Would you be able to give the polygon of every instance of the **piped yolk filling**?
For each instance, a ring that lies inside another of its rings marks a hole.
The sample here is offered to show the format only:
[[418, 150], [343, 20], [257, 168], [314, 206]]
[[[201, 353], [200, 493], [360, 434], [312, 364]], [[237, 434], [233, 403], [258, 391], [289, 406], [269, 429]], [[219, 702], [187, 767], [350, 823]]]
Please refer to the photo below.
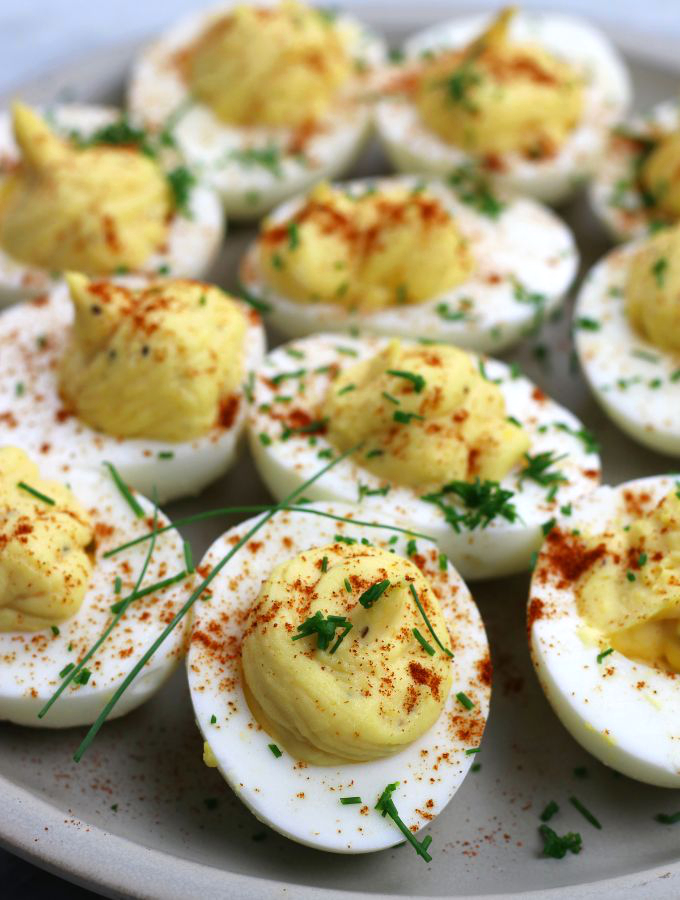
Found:
[[626, 313], [633, 328], [644, 338], [662, 350], [675, 354], [680, 354], [680, 225], [660, 232], [647, 240], [633, 256], [629, 267], [625, 290]]

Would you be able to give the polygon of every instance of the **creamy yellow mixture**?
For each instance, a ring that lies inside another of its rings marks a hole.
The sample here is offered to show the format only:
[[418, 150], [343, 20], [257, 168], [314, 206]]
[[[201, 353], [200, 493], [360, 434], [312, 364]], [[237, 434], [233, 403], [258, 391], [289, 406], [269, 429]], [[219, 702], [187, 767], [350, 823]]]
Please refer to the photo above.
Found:
[[502, 479], [528, 449], [530, 440], [522, 428], [507, 419], [503, 395], [499, 387], [483, 377], [469, 355], [462, 350], [444, 345], [405, 347], [395, 340], [375, 357], [344, 370], [331, 384], [324, 406], [329, 422], [328, 440], [343, 451], [362, 441], [366, 442], [360, 453], [361, 465], [388, 481], [415, 487], [438, 486], [453, 480]]
[[220, 423], [228, 427], [233, 416], [233, 398], [242, 381], [244, 337], [247, 325], [245, 316], [235, 301], [215, 286], [193, 281], [159, 281], [135, 290], [108, 282], [93, 282], [83, 275], [70, 273], [67, 277], [75, 310], [74, 328], [59, 367], [59, 387], [66, 406], [91, 427], [118, 437], [184, 441], [199, 437]]
[[629, 269], [625, 292], [626, 311], [631, 324], [643, 337], [663, 350], [675, 353], [680, 352], [680, 225], [660, 232], [647, 240], [633, 257]]
[[[680, 672], [680, 499], [678, 490], [673, 490], [652, 512], [635, 520], [625, 529], [622, 523], [613, 533], [606, 536], [607, 555], [583, 577], [577, 591], [579, 610], [588, 623], [602, 633], [610, 646], [633, 659], [642, 661], [663, 669]], [[593, 547], [602, 542], [602, 536], [588, 540]]]
[[55, 134], [43, 119], [26, 106], [16, 102], [13, 107], [14, 134], [21, 153], [20, 161], [15, 170], [0, 182], [0, 246], [18, 262], [53, 271], [75, 269], [94, 275], [104, 275], [120, 268], [139, 269], [165, 241], [173, 208], [171, 192], [164, 174], [155, 161], [132, 147], [98, 145], [81, 148]]
[[92, 562], [87, 550], [93, 541], [93, 530], [89, 517], [68, 488], [58, 482], [42, 479], [37, 466], [20, 449], [4, 446], [0, 451], [0, 632], [34, 632], [54, 626], [76, 614], [83, 601], [92, 572]]
[[[369, 761], [394, 754], [426, 732], [439, 716], [451, 688], [450, 657], [437, 647], [435, 655], [428, 655], [412, 633], [415, 627], [433, 643], [408, 586], [413, 584], [442, 645], [450, 647], [445, 621], [431, 585], [413, 563], [379, 548], [339, 543], [306, 551], [273, 569], [250, 612], [242, 645], [242, 662], [247, 700], [257, 721], [295, 758], [319, 765]], [[334, 651], [336, 642], [345, 628], [339, 627], [325, 649], [319, 647], [316, 633], [293, 640], [300, 633], [297, 627], [317, 614], [340, 617], [352, 626]], [[361, 604], [366, 591], [385, 582], [389, 582], [371, 606]]]
[[353, 64], [339, 31], [329, 16], [294, 0], [284, 0], [279, 5], [271, 6], [236, 5], [228, 14], [216, 19], [202, 35], [182, 63], [188, 85], [196, 98], [208, 105], [222, 121], [235, 125], [296, 126], [319, 117], [327, 111], [339, 89], [352, 73]]
[[268, 281], [280, 293], [302, 303], [334, 303], [355, 310], [370, 312], [397, 305], [420, 303], [455, 287], [467, 279], [472, 272], [473, 262], [466, 242], [452, 217], [437, 198], [425, 192], [399, 186], [383, 190], [370, 190], [356, 198], [327, 184], [320, 184], [311, 193], [307, 201], [291, 220], [282, 224], [265, 223], [259, 241], [260, 260]]
[[675, 132], [664, 138], [650, 154], [643, 164], [640, 175], [642, 183], [653, 199], [655, 207], [674, 218], [680, 217], [680, 132]]
[[424, 63], [415, 99], [424, 123], [446, 141], [473, 153], [498, 154], [515, 151], [538, 158], [553, 155], [580, 121], [583, 111], [583, 82], [575, 70], [537, 45], [515, 43], [509, 39], [508, 26], [515, 11], [511, 8], [503, 11], [489, 29], [465, 49], [440, 53]]

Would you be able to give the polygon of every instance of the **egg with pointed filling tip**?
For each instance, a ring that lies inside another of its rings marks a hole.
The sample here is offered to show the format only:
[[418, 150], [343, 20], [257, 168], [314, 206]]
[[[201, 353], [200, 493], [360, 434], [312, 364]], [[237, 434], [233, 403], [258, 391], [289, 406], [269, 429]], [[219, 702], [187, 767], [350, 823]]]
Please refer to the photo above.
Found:
[[94, 282], [81, 275], [70, 275], [68, 285], [57, 287], [48, 295], [0, 313], [0, 421], [8, 439], [27, 450], [51, 474], [64, 474], [70, 467], [110, 460], [132, 486], [150, 495], [155, 487], [160, 502], [196, 493], [227, 470], [237, 456], [246, 418], [249, 372], [259, 366], [265, 350], [264, 332], [257, 312], [211, 285], [193, 281], [130, 278]]
[[513, 6], [494, 17], [485, 14], [461, 17], [431, 27], [406, 40], [403, 60], [385, 80], [382, 100], [376, 110], [378, 133], [392, 164], [400, 171], [453, 177], [469, 195], [471, 178], [483, 176], [497, 186], [550, 203], [560, 202], [573, 193], [592, 173], [603, 152], [608, 127], [626, 113], [631, 97], [630, 79], [623, 61], [605, 36], [584, 19], [550, 12], [518, 11]]
[[171, 153], [171, 158], [143, 132], [130, 126], [115, 109], [103, 106], [59, 105], [40, 113], [16, 102], [12, 115], [0, 114], [0, 305], [42, 294], [57, 283], [63, 269], [76, 269], [100, 277], [131, 270], [185, 277], [201, 277], [207, 273], [220, 248], [224, 230], [224, 215], [215, 193], [197, 181], [193, 173]]
[[308, 195], [284, 203], [267, 218], [241, 265], [240, 279], [245, 291], [269, 307], [267, 318], [276, 329], [290, 338], [320, 331], [358, 331], [411, 338], [419, 335], [481, 351], [501, 350], [520, 339], [560, 305], [576, 273], [579, 256], [569, 229], [549, 210], [530, 200], [493, 199], [493, 204], [482, 210], [460, 201], [454, 189], [439, 181], [406, 176], [317, 185]]
[[677, 583], [680, 572], [680, 503], [677, 482], [671, 477], [658, 476], [600, 488], [574, 505], [569, 518], [560, 518], [543, 545], [533, 576], [528, 611], [529, 640], [533, 662], [543, 690], [560, 720], [579, 743], [603, 763], [636, 780], [666, 788], [680, 788], [680, 735], [677, 717], [680, 662]]
[[589, 189], [589, 197], [592, 210], [614, 241], [626, 241], [641, 237], [661, 226], [677, 223], [680, 219], [680, 107], [677, 100], [667, 100], [617, 125], [611, 131], [606, 149]]
[[[517, 368], [446, 345], [407, 343], [374, 337], [356, 338], [327, 334], [297, 340], [270, 352], [255, 378], [248, 426], [251, 451], [260, 475], [274, 496], [280, 499], [300, 484], [322, 462], [361, 443], [361, 448], [314, 483], [304, 494], [312, 499], [360, 503], [362, 507], [378, 509], [383, 516], [407, 518], [416, 530], [434, 536], [464, 578], [494, 577], [528, 569], [533, 552], [540, 546], [543, 526], [565, 505], [592, 489], [600, 479], [600, 464], [595, 442], [582, 423], [523, 376]], [[420, 543], [414, 541], [413, 554], [418, 554]]]
[[[260, 820], [298, 843], [337, 853], [365, 853], [393, 846], [404, 839], [390, 813], [384, 816], [375, 807], [390, 784], [392, 807], [428, 860], [437, 847], [414, 835], [437, 817], [462, 783], [482, 738], [488, 709], [491, 675], [487, 641], [480, 615], [462, 579], [431, 542], [416, 565], [407, 556], [408, 536], [386, 528], [334, 520], [323, 516], [353, 517], [356, 508], [345, 504], [310, 504], [305, 511], [278, 511], [228, 563], [211, 584], [211, 598], [196, 605], [187, 669], [196, 722], [205, 740], [205, 762], [216, 766], [237, 795]], [[201, 572], [209, 572], [256, 520], [252, 518], [227, 532], [212, 545], [201, 564]], [[436, 642], [414, 599], [414, 591], [441, 645]], [[390, 525], [408, 529], [408, 522], [390, 519]], [[366, 520], [381, 524], [374, 510]]]
[[[0, 447], [0, 580], [0, 719], [31, 727], [57, 728], [91, 724], [144, 651], [178, 612], [195, 576], [188, 574], [182, 540], [174, 529], [158, 535], [146, 568], [147, 542], [107, 558], [105, 553], [125, 541], [148, 532], [153, 525], [154, 505], [137, 493], [126, 498], [105, 466], [72, 467], [58, 479], [45, 478], [40, 464], [19, 449]], [[116, 706], [114, 716], [121, 716], [145, 702], [162, 686], [184, 654], [188, 624], [183, 622], [173, 632]], [[140, 596], [133, 600], [104, 642], [42, 718], [37, 715], [115, 617], [111, 607], [129, 597], [137, 587]], [[166, 517], [158, 513], [157, 528], [168, 524]]]
[[677, 289], [680, 278], [680, 226], [675, 226], [644, 240], [632, 242], [611, 252], [593, 268], [584, 281], [574, 309], [575, 346], [583, 372], [596, 399], [610, 418], [633, 439], [661, 453], [680, 457], [680, 424], [677, 413], [680, 402], [680, 294]]
[[290, 0], [250, 4], [224, 3], [181, 20], [141, 53], [133, 68], [127, 99], [133, 120], [170, 135], [187, 161], [199, 168], [221, 196], [228, 215], [243, 219], [255, 219], [284, 199], [307, 188], [319, 179], [339, 176], [351, 166], [369, 133], [371, 113], [368, 102], [375, 67], [385, 62], [385, 44], [353, 17], [321, 10]]

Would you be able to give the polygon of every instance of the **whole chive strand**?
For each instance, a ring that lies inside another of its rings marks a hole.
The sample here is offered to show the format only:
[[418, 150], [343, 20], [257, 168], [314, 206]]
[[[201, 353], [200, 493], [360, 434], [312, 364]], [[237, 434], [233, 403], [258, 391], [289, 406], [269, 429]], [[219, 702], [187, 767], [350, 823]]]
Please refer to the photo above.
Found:
[[435, 642], [446, 655], [453, 658], [453, 653], [442, 644], [434, 630], [423, 607], [414, 584], [411, 581], [409, 588], [419, 610]]
[[18, 481], [17, 487], [45, 503], [52, 506], [56, 505], [56, 501], [23, 481]]
[[111, 611], [115, 614], [122, 611], [126, 611], [130, 604], [134, 601], [155, 593], [160, 592], [168, 587], [185, 579], [189, 574], [185, 569], [176, 574], [130, 594], [126, 597], [115, 603], [110, 607]]
[[298, 497], [303, 495], [305, 490], [332, 468], [361, 448], [361, 444], [351, 448], [331, 461], [293, 491], [282, 502], [267, 511], [211, 570], [160, 634], [140, 657], [105, 705], [92, 725], [74, 754], [74, 761], [79, 762], [97, 735], [102, 726], [124, 693], [178, 624], [188, 613], [207, 588], [236, 553], [279, 511]]
[[116, 486], [126, 501], [137, 518], [143, 518], [144, 514], [144, 510], [120, 475], [118, 471], [112, 463], [105, 461], [104, 464], [108, 469]]

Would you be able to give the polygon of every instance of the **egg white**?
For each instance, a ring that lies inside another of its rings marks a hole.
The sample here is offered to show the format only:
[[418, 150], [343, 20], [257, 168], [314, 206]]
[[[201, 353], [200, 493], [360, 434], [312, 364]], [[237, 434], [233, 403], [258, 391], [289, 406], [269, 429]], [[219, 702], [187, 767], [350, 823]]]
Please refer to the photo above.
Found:
[[[599, 455], [587, 451], [584, 440], [556, 425], [560, 424], [575, 433], [584, 427], [574, 415], [541, 392], [535, 385], [498, 360], [482, 359], [488, 378], [498, 381], [505, 400], [507, 413], [521, 423], [530, 437], [529, 454], [551, 451], [567, 455], [554, 466], [568, 478], [549, 500], [548, 489], [526, 478], [519, 487], [520, 466], [515, 467], [501, 482], [502, 487], [516, 493], [512, 499], [520, 518], [512, 523], [498, 516], [484, 529], [454, 531], [437, 507], [420, 499], [419, 492], [409, 487], [390, 484], [386, 496], [364, 496], [362, 508], [374, 510], [387, 522], [394, 517], [408, 520], [415, 530], [433, 536], [466, 580], [506, 575], [526, 570], [542, 539], [542, 525], [552, 518], [560, 507], [588, 492], [600, 481]], [[387, 345], [388, 339], [374, 337], [354, 338], [329, 334], [300, 339], [269, 353], [255, 380], [248, 424], [250, 448], [261, 478], [277, 500], [284, 497], [320, 467], [331, 447], [325, 436], [294, 434], [286, 440], [280, 439], [290, 410], [307, 411], [315, 420], [330, 383], [328, 372], [314, 371], [333, 364], [343, 369], [376, 354]], [[359, 484], [373, 491], [388, 484], [348, 457], [304, 491], [310, 499], [359, 503]], [[272, 386], [270, 379], [278, 374], [297, 371], [305, 367], [308, 375]], [[274, 401], [274, 396], [292, 396], [293, 400], [286, 404]]]
[[[247, 391], [240, 389], [238, 408], [229, 427], [216, 426], [204, 436], [185, 442], [171, 442], [148, 439], [121, 439], [94, 430], [73, 416], [65, 415], [58, 391], [56, 367], [66, 348], [74, 314], [66, 285], [61, 284], [49, 294], [15, 306], [0, 314], [0, 421], [5, 439], [29, 453], [45, 469], [58, 475], [72, 466], [88, 466], [104, 461], [111, 461], [132, 486], [150, 497], [156, 488], [159, 503], [196, 494], [226, 471], [236, 459], [246, 419]], [[257, 314], [244, 304], [243, 309], [248, 322], [244, 343], [244, 373], [259, 367], [265, 350], [264, 330]], [[139, 279], [118, 279], [132, 286], [139, 286]]]
[[[12, 632], [0, 633], [0, 719], [34, 727], [59, 728], [92, 723], [138, 659], [182, 606], [196, 576], [190, 576], [160, 592], [135, 600], [86, 667], [92, 674], [85, 685], [72, 683], [41, 720], [36, 715], [63, 681], [59, 674], [69, 663], [77, 663], [100, 636], [112, 618], [110, 606], [132, 592], [149, 549], [146, 542], [105, 559], [104, 552], [151, 530], [154, 507], [145, 497], [135, 496], [144, 511], [144, 518], [137, 518], [106, 469], [101, 466], [88, 469], [68, 466], [61, 477], [90, 516], [95, 531], [96, 549], [91, 580], [81, 608], [74, 616], [58, 624], [58, 635], [50, 629], [32, 633]], [[115, 706], [111, 717], [121, 716], [142, 704], [162, 686], [184, 654], [188, 623], [179, 624]], [[186, 570], [182, 539], [175, 529], [158, 535], [141, 589]], [[158, 528], [170, 523], [162, 514], [158, 515]], [[118, 595], [113, 588], [117, 578], [121, 578], [122, 590]]]
[[[469, 246], [476, 265], [471, 277], [461, 285], [422, 303], [398, 305], [374, 312], [352, 312], [340, 304], [324, 303], [301, 303], [278, 292], [270, 285], [260, 263], [257, 244], [251, 246], [241, 265], [240, 278], [245, 289], [271, 307], [266, 317], [276, 329], [287, 337], [296, 337], [321, 331], [359, 331], [409, 338], [421, 336], [483, 352], [499, 351], [514, 343], [533, 327], [536, 319], [559, 308], [577, 272], [578, 254], [573, 237], [567, 226], [551, 211], [529, 199], [509, 200], [498, 218], [490, 218], [460, 201], [454, 191], [439, 181], [407, 177], [362, 179], [337, 185], [353, 195], [359, 195], [373, 185], [380, 191], [399, 184], [414, 188], [425, 185], [428, 193], [436, 197], [452, 216]], [[277, 208], [270, 217], [272, 223], [286, 222], [304, 203], [305, 197], [298, 197]], [[537, 302], [527, 301], [526, 294], [541, 298]], [[526, 293], [517, 293], [518, 283]]]
[[[587, 625], [579, 613], [573, 585], [560, 586], [560, 577], [554, 577], [545, 550], [539, 556], [532, 580], [529, 605], [529, 634], [532, 659], [541, 685], [553, 709], [572, 736], [589, 752], [605, 764], [632, 778], [661, 787], [680, 788], [680, 729], [678, 715], [680, 684], [678, 677], [641, 662], [636, 662], [616, 651], [597, 662], [597, 655], [608, 648], [606, 638]], [[566, 530], [577, 529], [592, 535], [603, 534], [621, 521], [630, 521], [638, 515], [627, 514], [626, 494], [648, 512], [673, 488], [673, 478], [659, 476], [627, 482], [616, 487], [602, 486], [574, 506], [572, 517], [558, 521], [558, 527]]]
[[[619, 54], [603, 34], [583, 19], [551, 12], [519, 11], [510, 22], [510, 36], [513, 41], [536, 43], [585, 74], [584, 110], [582, 120], [553, 157], [541, 160], [529, 160], [516, 153], [503, 154], [503, 171], [496, 167], [484, 172], [499, 187], [550, 203], [557, 203], [565, 199], [591, 175], [602, 153], [608, 126], [624, 114], [630, 103], [632, 91], [629, 73]], [[475, 161], [475, 157], [445, 141], [425, 126], [414, 103], [402, 95], [396, 94], [384, 98], [376, 107], [376, 119], [379, 136], [392, 163], [398, 170], [445, 176], [458, 167]], [[427, 52], [466, 46], [487, 27], [493, 17], [488, 14], [475, 14], [433, 26], [411, 37], [404, 46], [406, 68]]]
[[[680, 358], [654, 345], [637, 333], [628, 320], [623, 293], [630, 263], [640, 244], [629, 244], [611, 252], [592, 269], [584, 282], [576, 303], [574, 314], [575, 346], [585, 376], [596, 399], [610, 418], [633, 439], [660, 452], [680, 457]], [[583, 319], [590, 326], [583, 327]]]
[[[221, 247], [225, 226], [223, 210], [215, 192], [200, 182], [191, 189], [187, 203], [188, 215], [175, 212], [170, 223], [165, 244], [146, 261], [141, 271], [179, 277], [198, 278], [206, 274], [215, 260]], [[59, 282], [61, 272], [53, 272], [15, 260], [0, 247], [0, 307], [16, 301], [29, 298], [45, 292]], [[50, 107], [42, 112], [57, 132], [67, 136], [74, 130], [85, 136], [118, 119], [121, 113], [111, 107], [73, 104]], [[11, 119], [6, 111], [0, 114], [0, 177], [15, 165], [20, 156], [13, 134]]]
[[[367, 104], [353, 99], [342, 99], [319, 122], [320, 129], [306, 140], [303, 157], [287, 149], [296, 129], [234, 126], [222, 122], [207, 105], [193, 100], [173, 61], [176, 55], [186, 49], [217, 19], [228, 13], [236, 3], [229, 0], [207, 10], [202, 10], [182, 19], [143, 51], [133, 66], [128, 91], [128, 106], [134, 119], [154, 129], [161, 129], [171, 122], [173, 134], [183, 156], [201, 171], [206, 179], [221, 195], [227, 215], [240, 219], [258, 218], [285, 198], [304, 190], [320, 179], [337, 177], [350, 168], [363, 146], [371, 127], [371, 114]], [[357, 66], [375, 67], [384, 61], [386, 54], [384, 42], [354, 18], [340, 13], [334, 22], [343, 35]], [[260, 150], [277, 147], [280, 165], [263, 165], [238, 159], [238, 154], [251, 149]], [[256, 0], [259, 6], [275, 6], [275, 0]]]
[[636, 160], [638, 155], [634, 143], [626, 135], [660, 139], [680, 129], [680, 103], [676, 100], [669, 100], [656, 105], [644, 114], [633, 117], [619, 128], [611, 132], [608, 144], [589, 188], [589, 200], [593, 212], [615, 241], [624, 241], [643, 236], [647, 233], [658, 214], [655, 210], [646, 207], [637, 177]]
[[[211, 584], [212, 598], [196, 605], [187, 666], [191, 697], [198, 726], [214, 754], [221, 774], [256, 817], [289, 838], [315, 848], [341, 853], [360, 853], [380, 850], [402, 842], [402, 835], [392, 821], [372, 809], [388, 783], [401, 782], [393, 797], [402, 820], [418, 831], [443, 810], [461, 784], [475, 757], [464, 752], [479, 745], [488, 713], [490, 692], [487, 641], [481, 617], [462, 579], [450, 564], [442, 571], [434, 544], [423, 551], [421, 569], [436, 590], [452, 642], [452, 688], [438, 720], [423, 736], [394, 756], [369, 762], [324, 767], [301, 763], [285, 753], [277, 759], [268, 748], [273, 739], [256, 724], [243, 693], [239, 650], [245, 616], [273, 567], [305, 550], [333, 543], [337, 533], [406, 555], [406, 535], [391, 544], [396, 532], [334, 521], [302, 512], [279, 512], [230, 561]], [[212, 568], [257, 519], [251, 519], [228, 531], [213, 544], [200, 565], [203, 571]], [[312, 504], [313, 508], [345, 517], [355, 515], [356, 507], [344, 504]], [[455, 697], [462, 690], [476, 705], [467, 711]], [[373, 513], [367, 519], [407, 527], [405, 523]], [[361, 796], [364, 805], [340, 805], [341, 796]]]

